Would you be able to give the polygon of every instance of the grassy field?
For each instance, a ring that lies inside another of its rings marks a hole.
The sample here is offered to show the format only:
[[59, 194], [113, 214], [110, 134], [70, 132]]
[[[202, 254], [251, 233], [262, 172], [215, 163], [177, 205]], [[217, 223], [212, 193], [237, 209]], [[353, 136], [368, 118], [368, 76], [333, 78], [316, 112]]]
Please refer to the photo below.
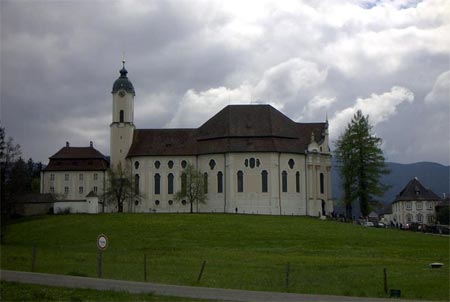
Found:
[[[31, 271], [32, 247], [36, 245], [36, 257], [35, 270], [40, 272], [97, 277], [97, 254], [96, 239], [101, 232], [109, 237], [109, 248], [103, 254], [103, 274], [104, 278], [144, 281], [144, 253], [147, 259], [147, 280], [151, 282], [241, 289], [372, 297], [385, 297], [383, 279], [383, 268], [388, 270], [388, 288], [401, 289], [403, 298], [435, 300], [449, 300], [449, 238], [388, 229], [365, 228], [355, 225], [304, 217], [292, 217], [208, 214], [104, 214], [100, 215], [80, 215], [50, 216], [21, 220], [9, 226], [5, 245], [2, 246], [1, 267], [5, 269]], [[199, 285], [197, 279], [203, 260], [208, 261]], [[290, 263], [290, 288], [286, 289], [286, 265]], [[445, 267], [433, 270], [428, 266], [432, 262], [443, 262]]]
[[203, 300], [182, 298], [166, 296], [161, 296], [150, 294], [131, 294], [126, 292], [106, 291], [101, 291], [86, 289], [76, 289], [59, 287], [55, 287], [8, 282], [0, 281], [0, 295], [1, 301], [69, 301], [73, 302], [88, 301], [205, 301]]

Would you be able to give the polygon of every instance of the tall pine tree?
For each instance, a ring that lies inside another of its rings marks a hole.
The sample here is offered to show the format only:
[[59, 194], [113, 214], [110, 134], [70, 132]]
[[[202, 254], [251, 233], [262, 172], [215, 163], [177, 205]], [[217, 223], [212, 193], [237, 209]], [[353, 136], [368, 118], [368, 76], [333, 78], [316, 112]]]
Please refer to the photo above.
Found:
[[359, 201], [360, 211], [364, 217], [368, 215], [373, 205], [377, 204], [375, 197], [381, 197], [388, 188], [380, 183], [380, 177], [384, 174], [388, 174], [389, 170], [386, 168], [383, 153], [380, 147], [382, 142], [381, 138], [379, 138], [372, 134], [372, 127], [369, 122], [369, 117], [364, 115], [360, 110], [358, 110], [345, 130], [336, 143], [336, 149], [335, 153], [339, 166], [341, 175], [344, 194], [344, 202], [346, 209], [346, 217], [352, 218], [352, 206], [355, 201]]

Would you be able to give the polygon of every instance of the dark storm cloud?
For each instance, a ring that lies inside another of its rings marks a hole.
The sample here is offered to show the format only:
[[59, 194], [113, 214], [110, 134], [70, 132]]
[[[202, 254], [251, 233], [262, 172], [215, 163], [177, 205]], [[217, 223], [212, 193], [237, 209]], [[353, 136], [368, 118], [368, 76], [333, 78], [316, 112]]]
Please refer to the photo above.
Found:
[[[389, 159], [405, 162], [428, 160], [448, 163], [448, 144], [435, 134], [436, 122], [448, 122], [448, 109], [444, 103], [424, 102], [425, 97], [432, 90], [439, 75], [448, 70], [448, 2], [435, 0], [412, 5], [386, 2], [351, 1], [337, 5], [334, 1], [309, 2], [295, 1], [270, 2], [229, 1], [1, 1], [1, 123], [22, 147], [25, 156], [44, 161], [68, 141], [75, 145], [87, 145], [91, 139], [104, 154], [109, 154], [109, 125], [111, 118], [111, 87], [119, 73], [123, 50], [127, 61], [128, 75], [136, 90], [135, 107], [135, 122], [138, 128], [173, 126], [196, 127], [228, 103], [269, 102], [294, 119], [305, 121], [322, 121], [327, 113], [331, 120], [358, 106], [358, 99], [365, 100], [365, 107], [372, 100], [386, 106], [384, 111], [368, 111], [385, 115], [373, 129], [386, 141], [384, 147]], [[409, 92], [415, 96], [413, 102], [408, 99]]]

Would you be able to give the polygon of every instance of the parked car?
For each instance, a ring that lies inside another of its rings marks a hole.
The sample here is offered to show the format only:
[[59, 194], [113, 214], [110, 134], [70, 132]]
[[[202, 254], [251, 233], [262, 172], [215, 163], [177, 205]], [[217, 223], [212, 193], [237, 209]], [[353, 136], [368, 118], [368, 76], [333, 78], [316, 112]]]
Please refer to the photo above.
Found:
[[367, 221], [363, 223], [363, 226], [366, 227], [374, 227], [374, 223], [369, 221]]

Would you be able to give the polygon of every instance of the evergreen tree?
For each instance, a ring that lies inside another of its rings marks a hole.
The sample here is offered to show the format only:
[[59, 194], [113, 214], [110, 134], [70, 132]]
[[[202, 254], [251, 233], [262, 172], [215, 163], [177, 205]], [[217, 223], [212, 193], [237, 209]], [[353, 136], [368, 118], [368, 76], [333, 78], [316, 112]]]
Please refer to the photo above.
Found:
[[352, 218], [352, 204], [357, 200], [359, 201], [360, 209], [363, 216], [367, 216], [373, 206], [378, 203], [375, 198], [383, 195], [389, 187], [380, 184], [379, 180], [382, 175], [390, 172], [385, 165], [385, 161], [381, 147], [382, 140], [371, 133], [372, 127], [369, 122], [369, 117], [364, 115], [360, 110], [358, 110], [345, 130], [336, 143], [336, 149], [335, 153], [339, 166], [341, 175], [344, 194], [344, 201], [346, 208], [346, 214], [348, 218]]

